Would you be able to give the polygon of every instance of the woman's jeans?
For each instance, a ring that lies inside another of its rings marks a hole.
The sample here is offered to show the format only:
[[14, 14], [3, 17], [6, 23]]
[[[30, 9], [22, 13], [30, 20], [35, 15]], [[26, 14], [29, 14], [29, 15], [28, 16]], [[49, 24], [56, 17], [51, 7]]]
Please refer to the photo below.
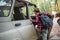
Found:
[[47, 40], [47, 38], [48, 30], [46, 29], [47, 30], [37, 31], [37, 34], [40, 39], [41, 36], [43, 40]]

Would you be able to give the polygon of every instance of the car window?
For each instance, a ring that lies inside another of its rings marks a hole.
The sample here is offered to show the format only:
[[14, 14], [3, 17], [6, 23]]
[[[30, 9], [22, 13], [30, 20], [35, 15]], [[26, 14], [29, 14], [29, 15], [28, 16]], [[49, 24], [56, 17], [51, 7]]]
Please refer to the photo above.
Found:
[[8, 16], [12, 5], [12, 0], [0, 0], [0, 17], [4, 17]]
[[34, 6], [29, 6], [29, 16], [34, 16], [35, 15], [34, 12]]
[[26, 16], [26, 7], [22, 7], [20, 11]]
[[26, 18], [26, 10], [24, 6], [24, 8], [22, 7], [23, 8], [18, 7], [14, 7], [14, 11], [13, 14], [14, 20], [25, 20]]

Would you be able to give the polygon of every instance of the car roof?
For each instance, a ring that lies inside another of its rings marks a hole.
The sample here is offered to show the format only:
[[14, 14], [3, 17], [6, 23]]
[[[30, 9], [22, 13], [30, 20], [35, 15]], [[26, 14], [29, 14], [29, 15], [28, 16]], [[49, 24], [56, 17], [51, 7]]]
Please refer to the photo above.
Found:
[[36, 5], [30, 2], [23, 0], [16, 0], [15, 3], [15, 7], [23, 7], [27, 5], [28, 3], [28, 6], [33, 6], [31, 5], [35, 6], [36, 6]]

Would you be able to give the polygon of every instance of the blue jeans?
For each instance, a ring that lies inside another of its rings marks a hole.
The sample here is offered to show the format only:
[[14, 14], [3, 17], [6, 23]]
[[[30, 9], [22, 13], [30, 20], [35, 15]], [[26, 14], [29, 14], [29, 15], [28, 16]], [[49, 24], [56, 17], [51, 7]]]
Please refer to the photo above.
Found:
[[42, 36], [43, 40], [47, 40], [47, 38], [48, 30], [43, 30], [42, 32]]
[[43, 40], [47, 40], [47, 38], [48, 30], [43, 30], [41, 31], [37, 31], [37, 33], [38, 37], [42, 37]]

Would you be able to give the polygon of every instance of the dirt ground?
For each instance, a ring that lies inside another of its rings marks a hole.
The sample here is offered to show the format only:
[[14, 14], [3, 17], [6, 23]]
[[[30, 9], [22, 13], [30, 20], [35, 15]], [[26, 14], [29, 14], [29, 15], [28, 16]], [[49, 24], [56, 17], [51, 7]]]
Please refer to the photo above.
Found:
[[49, 40], [60, 40], [60, 27], [58, 23], [57, 24], [57, 20], [60, 18], [58, 17], [56, 18], [54, 18], [53, 21], [53, 25], [51, 31], [49, 38]]

